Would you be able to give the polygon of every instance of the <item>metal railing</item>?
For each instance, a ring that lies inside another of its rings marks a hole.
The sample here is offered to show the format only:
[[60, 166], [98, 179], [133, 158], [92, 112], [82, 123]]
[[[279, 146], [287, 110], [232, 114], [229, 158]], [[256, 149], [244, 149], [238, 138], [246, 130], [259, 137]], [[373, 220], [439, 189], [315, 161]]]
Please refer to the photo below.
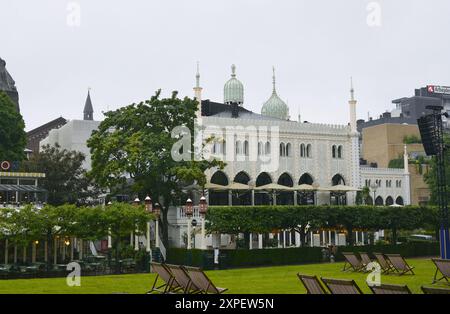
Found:
[[[185, 208], [183, 207], [178, 207], [177, 210], [177, 219], [187, 219], [188, 217], [185, 212]], [[199, 206], [194, 206], [193, 214], [193, 218], [199, 218], [201, 217], [199, 211]]]

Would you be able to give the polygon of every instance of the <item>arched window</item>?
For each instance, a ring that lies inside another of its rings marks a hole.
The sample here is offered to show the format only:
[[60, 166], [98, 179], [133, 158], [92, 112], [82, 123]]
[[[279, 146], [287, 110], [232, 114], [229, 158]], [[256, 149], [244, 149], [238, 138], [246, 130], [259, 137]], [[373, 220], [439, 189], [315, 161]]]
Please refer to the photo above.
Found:
[[390, 196], [389, 195], [386, 199], [386, 201], [385, 201], [387, 206], [390, 206], [394, 204], [394, 201], [392, 197]]
[[243, 150], [242, 147], [242, 142], [240, 141], [236, 141], [236, 155], [241, 155]]
[[302, 144], [300, 146], [300, 157], [305, 157], [305, 146], [306, 145]]
[[234, 182], [238, 183], [245, 184], [247, 185], [250, 180], [250, 178], [246, 172], [241, 171], [235, 176], [234, 181]]
[[336, 156], [337, 153], [336, 151], [336, 147], [334, 144], [332, 147], [332, 158], [336, 158], [337, 154]]
[[312, 185], [314, 181], [313, 180], [312, 176], [310, 174], [306, 173], [302, 175], [299, 180], [299, 185], [307, 184], [308, 185]]
[[282, 157], [286, 156], [286, 148], [284, 143], [280, 143], [280, 156]]
[[287, 173], [283, 173], [279, 178], [277, 183], [280, 185], [286, 186], [289, 187], [293, 187], [293, 180], [291, 176]]
[[265, 172], [264, 172], [260, 174], [259, 174], [256, 180], [256, 187], [263, 186], [272, 183], [272, 180], [270, 176]]
[[312, 156], [312, 145], [310, 144], [308, 144], [306, 148], [306, 156], [307, 158], [311, 158]]
[[332, 186], [343, 185], [345, 185], [345, 181], [343, 177], [339, 174], [336, 174], [332, 179]]
[[384, 205], [383, 198], [380, 196], [378, 196], [375, 201], [375, 205], [378, 206], [382, 206]]
[[249, 143], [246, 139], [246, 141], [244, 141], [243, 151], [245, 156], [249, 156]]
[[343, 157], [343, 146], [339, 146], [338, 148], [338, 152], [337, 154], [339, 159], [342, 159]]
[[292, 154], [291, 149], [291, 145], [292, 144], [288, 143], [286, 145], [286, 155], [287, 157], [291, 157], [291, 152]]
[[258, 156], [259, 156], [263, 155], [263, 144], [264, 143], [260, 142], [258, 144]]
[[271, 146], [270, 142], [266, 142], [265, 147], [265, 154], [267, 155], [271, 154]]
[[211, 178], [210, 182], [214, 184], [223, 185], [221, 186], [226, 186], [230, 183], [229, 182], [228, 178], [225, 173], [221, 171], [218, 171], [214, 173], [214, 174]]
[[396, 203], [398, 205], [402, 205], [402, 206], [404, 205], [404, 201], [402, 197], [400, 195], [398, 198], [397, 196]]

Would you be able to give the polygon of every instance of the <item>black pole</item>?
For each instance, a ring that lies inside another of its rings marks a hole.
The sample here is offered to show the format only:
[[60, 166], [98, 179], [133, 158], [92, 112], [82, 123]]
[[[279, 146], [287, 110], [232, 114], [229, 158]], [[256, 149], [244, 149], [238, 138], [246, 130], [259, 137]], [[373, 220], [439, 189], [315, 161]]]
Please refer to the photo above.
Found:
[[449, 226], [448, 222], [449, 218], [446, 180], [445, 161], [446, 146], [445, 145], [443, 133], [442, 108], [438, 107], [433, 107], [434, 124], [436, 132], [436, 144], [437, 148], [436, 161], [437, 189], [438, 203], [440, 211], [440, 251], [442, 259], [450, 259], [450, 245]]

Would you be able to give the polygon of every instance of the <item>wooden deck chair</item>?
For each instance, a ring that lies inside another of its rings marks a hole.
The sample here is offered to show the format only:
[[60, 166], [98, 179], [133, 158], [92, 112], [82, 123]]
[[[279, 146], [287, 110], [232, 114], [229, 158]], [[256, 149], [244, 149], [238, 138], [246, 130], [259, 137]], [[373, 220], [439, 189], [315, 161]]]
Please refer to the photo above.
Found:
[[369, 284], [369, 287], [373, 293], [374, 294], [412, 294], [412, 293], [409, 288], [405, 285], [398, 285], [386, 284], [382, 284], [379, 286], [370, 286]]
[[409, 266], [405, 259], [399, 254], [387, 254], [385, 255], [389, 261], [392, 265], [394, 271], [399, 275], [403, 275], [409, 272], [414, 275], [413, 271], [414, 267]]
[[[444, 279], [449, 283], [450, 273], [450, 260], [438, 259], [432, 259], [433, 262], [436, 266], [436, 271], [434, 277], [433, 284], [438, 282]], [[438, 279], [438, 275], [439, 271], [442, 275], [442, 277]]]
[[[146, 293], [149, 294], [154, 292], [163, 293], [175, 292], [181, 288], [177, 281], [175, 279], [168, 267], [163, 264], [159, 263], [152, 262], [151, 265], [152, 269], [157, 275], [154, 282], [151, 290]], [[158, 279], [162, 279], [163, 283], [162, 285], [157, 286]]]
[[361, 290], [358, 286], [354, 280], [331, 279], [326, 278], [321, 278], [322, 281], [330, 291], [332, 295], [333, 294], [363, 294]]
[[372, 261], [368, 254], [369, 253], [363, 252], [359, 252], [359, 256], [360, 254], [362, 264], [366, 265], [365, 266], [369, 265]]
[[450, 294], [450, 289], [443, 288], [429, 287], [422, 286], [421, 289], [422, 290], [424, 294]]
[[386, 274], [392, 271], [392, 266], [382, 253], [373, 253], [374, 257], [375, 255], [376, 260], [381, 267], [383, 273]]
[[327, 292], [321, 283], [318, 277], [316, 276], [303, 275], [299, 273], [297, 275], [299, 279], [307, 290], [307, 294], [317, 294], [315, 295], [323, 294], [327, 294]]
[[178, 265], [167, 265], [173, 275], [175, 279], [179, 284], [184, 294], [197, 294], [202, 292], [200, 288], [193, 283], [191, 278], [188, 273], [182, 266]]
[[354, 253], [343, 252], [342, 255], [344, 256], [345, 260], [344, 267], [342, 271], [346, 271], [350, 269], [352, 269], [355, 271], [363, 271], [365, 266], [357, 257]]
[[203, 271], [199, 268], [184, 266], [182, 267], [186, 270], [187, 270], [190, 277], [194, 285], [200, 289], [202, 293], [209, 294], [207, 293], [217, 294], [221, 294], [228, 290], [227, 288], [221, 288], [216, 286]]

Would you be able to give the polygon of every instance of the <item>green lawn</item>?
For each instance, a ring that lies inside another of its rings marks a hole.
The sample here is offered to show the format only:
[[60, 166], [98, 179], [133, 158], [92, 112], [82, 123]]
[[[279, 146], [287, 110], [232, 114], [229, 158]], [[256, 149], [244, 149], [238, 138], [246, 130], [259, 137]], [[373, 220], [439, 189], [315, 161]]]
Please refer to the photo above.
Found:
[[[367, 274], [347, 272], [342, 272], [342, 262], [332, 264], [321, 264], [273, 267], [211, 271], [207, 272], [210, 277], [218, 286], [229, 288], [229, 293], [242, 294], [246, 293], [277, 294], [297, 294], [306, 292], [296, 276], [297, 272], [331, 278], [354, 279], [366, 294], [370, 292], [365, 282]], [[35, 293], [44, 294], [48, 293], [65, 294], [77, 293], [94, 294], [129, 293], [142, 294], [149, 290], [154, 279], [155, 274], [140, 274], [136, 275], [101, 276], [93, 277], [81, 277], [81, 287], [67, 287], [65, 278], [16, 280], [0, 280], [0, 294], [15, 293]], [[433, 279], [435, 267], [430, 259], [409, 259], [408, 263], [415, 268], [416, 275], [406, 275], [402, 276], [390, 275], [382, 275], [382, 283], [407, 284], [414, 293], [420, 293], [420, 285], [430, 285]], [[441, 284], [440, 286], [446, 286], [446, 284]]]

